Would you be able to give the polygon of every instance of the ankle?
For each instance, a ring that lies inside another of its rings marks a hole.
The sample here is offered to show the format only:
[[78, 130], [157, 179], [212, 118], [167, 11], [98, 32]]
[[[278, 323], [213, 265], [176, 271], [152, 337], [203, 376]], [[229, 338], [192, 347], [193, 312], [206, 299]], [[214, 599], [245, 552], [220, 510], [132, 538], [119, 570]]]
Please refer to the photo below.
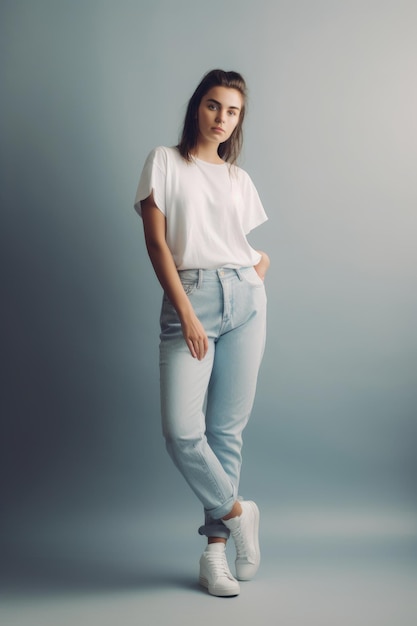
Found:
[[225, 538], [217, 537], [208, 537], [208, 545], [210, 545], [216, 543], [222, 543], [222, 544], [226, 545], [227, 540]]
[[242, 513], [242, 509], [241, 505], [239, 501], [235, 501], [235, 502], [229, 514], [228, 514], [221, 519], [226, 521], [232, 518], [240, 516]]

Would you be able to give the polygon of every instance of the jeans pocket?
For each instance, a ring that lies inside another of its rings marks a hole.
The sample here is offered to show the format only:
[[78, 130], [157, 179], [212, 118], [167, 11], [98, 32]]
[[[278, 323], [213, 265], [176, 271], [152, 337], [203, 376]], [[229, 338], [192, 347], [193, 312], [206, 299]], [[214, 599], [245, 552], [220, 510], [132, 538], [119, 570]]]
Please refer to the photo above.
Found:
[[245, 281], [252, 286], [257, 287], [264, 287], [264, 282], [261, 278], [256, 271], [254, 267], [245, 268], [240, 270], [240, 274]]
[[198, 284], [194, 281], [192, 282], [185, 280], [181, 280], [182, 284], [182, 285], [187, 296], [191, 295], [192, 292], [196, 289], [197, 285]]

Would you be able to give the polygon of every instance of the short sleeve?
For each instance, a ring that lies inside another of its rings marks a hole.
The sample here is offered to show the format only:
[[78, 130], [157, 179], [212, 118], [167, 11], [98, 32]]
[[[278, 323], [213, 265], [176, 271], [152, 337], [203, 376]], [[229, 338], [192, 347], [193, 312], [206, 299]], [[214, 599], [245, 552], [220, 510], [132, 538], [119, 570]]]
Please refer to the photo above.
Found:
[[249, 175], [244, 170], [240, 170], [240, 189], [242, 197], [242, 225], [246, 235], [252, 230], [263, 223], [268, 220], [267, 216], [256, 188]]
[[146, 160], [140, 178], [135, 199], [134, 208], [141, 217], [141, 206], [140, 202], [145, 199], [153, 192], [155, 204], [165, 216], [166, 212], [166, 204], [165, 206], [166, 189], [167, 155], [163, 147], [158, 147], [151, 151]]

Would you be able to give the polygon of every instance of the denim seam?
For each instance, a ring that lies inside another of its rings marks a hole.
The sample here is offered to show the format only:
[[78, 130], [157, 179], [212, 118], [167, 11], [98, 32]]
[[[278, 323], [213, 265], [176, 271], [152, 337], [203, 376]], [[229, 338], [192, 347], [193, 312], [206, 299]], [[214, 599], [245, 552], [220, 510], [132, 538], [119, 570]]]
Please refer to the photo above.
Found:
[[[215, 488], [217, 497], [221, 499], [224, 495], [221, 490], [218, 483], [215, 479], [204, 457], [201, 452], [195, 444], [194, 447], [202, 462], [202, 464], [206, 469], [207, 476], [210, 478], [210, 481]], [[233, 489], [233, 485], [231, 485], [232, 489], [231, 488], [232, 494], [226, 501], [215, 508], [214, 511], [217, 511], [220, 507], [220, 509], [225, 506], [229, 499], [233, 502], [234, 500]], [[212, 514], [213, 508], [208, 511]], [[228, 511], [224, 514], [226, 515]]]

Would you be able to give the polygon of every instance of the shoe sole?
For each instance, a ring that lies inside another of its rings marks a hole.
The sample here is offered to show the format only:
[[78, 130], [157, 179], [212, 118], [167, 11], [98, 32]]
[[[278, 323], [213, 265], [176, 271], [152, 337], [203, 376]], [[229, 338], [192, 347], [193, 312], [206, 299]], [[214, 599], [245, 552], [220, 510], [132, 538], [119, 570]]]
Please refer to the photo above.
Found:
[[232, 592], [228, 591], [218, 591], [214, 592], [209, 586], [208, 580], [205, 578], [200, 576], [199, 579], [199, 584], [208, 590], [209, 593], [217, 597], [234, 597], [238, 595], [239, 595], [240, 591], [241, 590]]
[[[236, 575], [237, 580], [242, 581], [247, 581], [252, 580], [256, 573], [259, 567], [260, 563], [260, 553], [259, 536], [260, 516], [260, 512], [258, 507], [255, 502], [251, 501], [247, 501], [247, 502], [255, 513], [255, 541], [254, 541], [256, 552], [256, 562], [254, 566], [256, 568], [254, 572], [251, 576], [244, 577]], [[235, 566], [236, 569], [236, 563]]]

